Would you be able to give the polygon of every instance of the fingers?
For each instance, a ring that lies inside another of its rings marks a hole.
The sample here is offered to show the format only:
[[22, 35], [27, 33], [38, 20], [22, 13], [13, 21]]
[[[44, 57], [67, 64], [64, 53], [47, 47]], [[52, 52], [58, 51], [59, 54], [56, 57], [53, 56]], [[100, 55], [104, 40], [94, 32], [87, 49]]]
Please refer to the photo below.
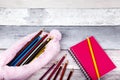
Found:
[[52, 36], [53, 38], [47, 45], [45, 49], [44, 53], [43, 53], [37, 58], [30, 63], [29, 64], [18, 67], [12, 67], [6, 66], [3, 68], [1, 72], [5, 72], [3, 74], [3, 76], [5, 79], [6, 80], [10, 80], [14, 79], [15, 80], [15, 79], [20, 80], [24, 80], [31, 76], [31, 75], [39, 70], [41, 69], [39, 68], [41, 68], [47, 64], [51, 59], [57, 55], [55, 54], [58, 54], [60, 50], [60, 46], [59, 41], [61, 39], [61, 35], [60, 32], [55, 30], [56, 34], [57, 35], [51, 35], [55, 32], [53, 30], [52, 33], [50, 31], [50, 36], [48, 37]]

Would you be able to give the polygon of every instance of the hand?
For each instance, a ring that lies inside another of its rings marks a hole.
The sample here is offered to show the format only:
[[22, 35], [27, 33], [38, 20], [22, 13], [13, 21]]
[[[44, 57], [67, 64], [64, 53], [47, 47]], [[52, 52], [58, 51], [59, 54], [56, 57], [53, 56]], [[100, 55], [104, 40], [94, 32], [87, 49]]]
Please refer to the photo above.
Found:
[[[24, 80], [28, 78], [34, 73], [41, 69], [44, 66], [58, 53], [59, 53], [60, 49], [60, 45], [59, 42], [61, 39], [61, 33], [57, 30], [52, 30], [49, 34], [48, 38], [49, 37], [50, 37], [54, 38], [47, 44], [44, 52], [37, 58], [28, 64], [21, 66], [9, 66], [5, 65], [8, 64], [15, 56], [18, 51], [33, 37], [34, 37], [35, 34], [37, 34], [37, 32], [29, 35], [23, 38], [17, 42], [11, 47], [2, 53], [0, 53], [0, 80], [4, 80], [2, 79], [9, 80]], [[46, 34], [44, 31], [43, 34]]]

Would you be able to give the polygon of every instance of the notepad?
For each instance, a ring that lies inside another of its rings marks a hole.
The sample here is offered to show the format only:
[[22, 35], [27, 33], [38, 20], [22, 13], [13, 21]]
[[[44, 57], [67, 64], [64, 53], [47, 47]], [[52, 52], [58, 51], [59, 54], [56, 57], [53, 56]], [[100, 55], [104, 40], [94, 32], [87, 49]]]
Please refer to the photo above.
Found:
[[[85, 40], [75, 45], [70, 47], [70, 51], [73, 56], [76, 60], [79, 65], [82, 69], [82, 70], [87, 78], [87, 79], [98, 80], [98, 79], [94, 65], [90, 50], [90, 48], [88, 44], [88, 40], [86, 38]], [[99, 72], [100, 77], [101, 77], [107, 73], [115, 68], [116, 68], [116, 67], [110, 59], [106, 53], [101, 47], [94, 37], [92, 36], [90, 37], [89, 38], [93, 52], [95, 59], [97, 67], [97, 68]]]

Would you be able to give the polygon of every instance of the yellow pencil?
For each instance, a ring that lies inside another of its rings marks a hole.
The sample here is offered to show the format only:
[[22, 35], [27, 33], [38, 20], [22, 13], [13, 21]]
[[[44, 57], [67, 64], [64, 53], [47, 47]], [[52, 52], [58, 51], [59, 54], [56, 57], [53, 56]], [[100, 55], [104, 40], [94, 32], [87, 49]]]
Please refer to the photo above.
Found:
[[33, 59], [31, 62], [35, 59], [39, 57], [45, 50], [45, 46]]
[[94, 54], [91, 43], [89, 38], [87, 36], [88, 47], [89, 45], [90, 52], [94, 66], [96, 73], [98, 79], [100, 79], [100, 76], [98, 68]]

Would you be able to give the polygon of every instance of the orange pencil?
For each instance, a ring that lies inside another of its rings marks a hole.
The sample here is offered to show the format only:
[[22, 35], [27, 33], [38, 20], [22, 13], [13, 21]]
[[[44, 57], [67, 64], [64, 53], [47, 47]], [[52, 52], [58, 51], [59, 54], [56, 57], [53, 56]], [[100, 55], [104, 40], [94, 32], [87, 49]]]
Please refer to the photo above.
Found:
[[60, 66], [65, 58], [66, 56], [65, 54], [60, 60], [53, 71], [52, 72], [49, 76], [47, 80], [50, 80], [54, 74]]
[[55, 62], [43, 75], [39, 80], [43, 80], [43, 79], [52, 69], [52, 67], [53, 69], [56, 64]]
[[61, 80], [63, 80], [64, 74], [65, 74], [68, 63], [68, 59], [64, 65], [64, 67], [61, 74], [60, 79]]
[[56, 80], [58, 76], [62, 69], [62, 67], [61, 65], [56, 73], [54, 78], [52, 79], [55, 80]]

